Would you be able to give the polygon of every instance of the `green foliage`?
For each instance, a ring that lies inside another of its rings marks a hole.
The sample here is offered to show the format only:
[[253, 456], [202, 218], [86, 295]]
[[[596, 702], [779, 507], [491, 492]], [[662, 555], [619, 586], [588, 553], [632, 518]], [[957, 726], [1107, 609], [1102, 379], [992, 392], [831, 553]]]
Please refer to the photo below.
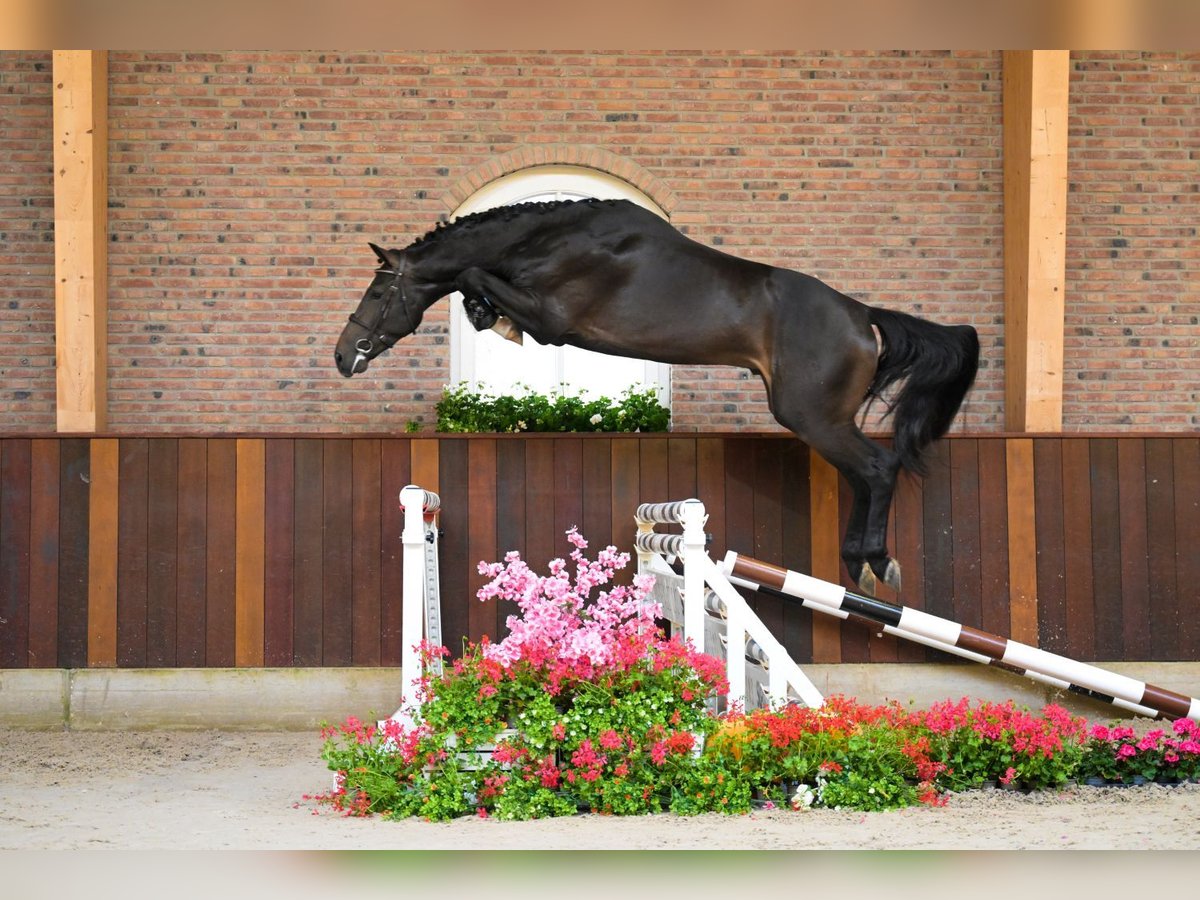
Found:
[[[918, 712], [893, 703], [876, 707], [835, 695], [815, 710], [796, 705], [716, 716], [710, 712], [714, 699], [728, 690], [724, 663], [658, 631], [658, 604], [649, 603], [650, 580], [638, 575], [632, 587], [613, 582], [629, 558], [608, 546], [592, 564], [581, 554], [587, 543], [572, 530], [574, 583], [565, 560], [551, 561], [551, 576], [540, 579], [512, 552], [503, 564], [481, 564], [480, 572], [493, 578], [478, 595], [517, 601], [525, 619], [509, 618], [511, 633], [500, 644], [472, 646], [437, 675], [429, 662], [448, 653], [445, 648], [422, 645], [426, 673], [419, 681], [422, 704], [411, 722], [388, 720], [378, 727], [353, 719], [338, 728], [325, 728], [322, 756], [336, 773], [335, 790], [314, 798], [347, 815], [419, 816], [435, 822], [469, 814], [515, 820], [593, 812], [610, 815], [745, 813], [757, 804], [874, 811], [947, 803], [945, 794], [994, 782], [1028, 791], [1060, 787], [1069, 780], [1097, 777], [1116, 783], [1186, 779], [1200, 773], [1200, 724], [1186, 719], [1142, 733], [1129, 725], [1093, 726], [1053, 704], [1035, 713], [1011, 703], [947, 701]], [[594, 599], [589, 592], [602, 585], [610, 587]]]
[[548, 396], [531, 392], [520, 395], [496, 395], [483, 390], [474, 390], [466, 383], [445, 388], [443, 396], [436, 406], [437, 417], [436, 430], [443, 433], [520, 432], [663, 432], [668, 430], [671, 412], [659, 401], [657, 389], [643, 390], [627, 389], [615, 400], [605, 396], [589, 399], [573, 394], [553, 392]]

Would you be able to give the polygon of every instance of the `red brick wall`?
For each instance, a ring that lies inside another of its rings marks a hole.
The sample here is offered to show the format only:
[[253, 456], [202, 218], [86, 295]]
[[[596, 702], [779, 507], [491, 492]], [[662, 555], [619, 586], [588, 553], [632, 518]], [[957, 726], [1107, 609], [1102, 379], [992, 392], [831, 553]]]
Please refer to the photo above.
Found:
[[[366, 240], [403, 246], [453, 209], [465, 187], [511, 169], [517, 160], [620, 159], [671, 198], [671, 220], [695, 238], [737, 254], [810, 272], [852, 296], [948, 322], [972, 322], [983, 336], [983, 370], [957, 427], [975, 432], [1002, 428], [1002, 127], [999, 53], [696, 54], [680, 52], [433, 54], [287, 52], [110, 53], [110, 423], [114, 430], [400, 430], [410, 418], [428, 421], [449, 371], [446, 302], [434, 307], [419, 334], [401, 344], [364, 379], [342, 380], [331, 365], [332, 344], [366, 283], [372, 262]], [[1197, 54], [1076, 55], [1072, 91], [1066, 417], [1068, 426], [1191, 427], [1200, 377], [1195, 359]], [[0, 327], [28, 338], [0, 345], [0, 426], [10, 431], [53, 428], [53, 325], [48, 55], [0, 53], [1, 231], [0, 264], [20, 278], [3, 278]], [[676, 367], [674, 404], [676, 429], [774, 428], [757, 381], [736, 369]]]
[[[546, 148], [547, 159], [561, 159], [565, 147], [598, 146], [652, 174], [677, 196], [672, 221], [696, 238], [739, 254], [808, 271], [858, 298], [979, 326], [985, 337], [986, 368], [962, 424], [975, 429], [998, 426], [1001, 403], [998, 339], [1002, 305], [999, 54], [856, 54], [699, 56], [685, 53], [604, 54], [347, 54], [315, 53], [132, 54], [111, 55], [111, 420], [115, 428], [398, 429], [409, 419], [425, 419], [448, 376], [446, 303], [369, 378], [343, 381], [330, 365], [331, 346], [368, 276], [367, 239], [404, 245], [449, 212], [444, 196], [453, 185], [522, 147]], [[679, 368], [675, 374], [675, 422], [677, 429], [774, 428], [757, 381], [733, 370]]]
[[0, 54], [0, 300], [0, 428], [7, 430], [53, 430], [55, 426], [53, 196], [51, 65], [49, 53], [7, 51]]
[[1193, 430], [1200, 426], [1200, 52], [1090, 53], [1072, 55], [1067, 254], [1067, 304], [1065, 330], [1064, 418], [1067, 429], [1122, 428]]

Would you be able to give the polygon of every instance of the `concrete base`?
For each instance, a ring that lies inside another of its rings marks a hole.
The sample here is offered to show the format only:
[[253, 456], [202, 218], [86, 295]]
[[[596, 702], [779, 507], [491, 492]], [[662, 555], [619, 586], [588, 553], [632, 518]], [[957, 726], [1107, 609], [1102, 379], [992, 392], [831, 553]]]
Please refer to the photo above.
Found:
[[[402, 682], [399, 668], [322, 668], [156, 669], [0, 670], [0, 728], [106, 730], [205, 729], [238, 730], [311, 730], [323, 722], [340, 723], [352, 714], [367, 722], [391, 715], [399, 703]], [[1054, 690], [1028, 679], [974, 664], [869, 664], [805, 665], [803, 669], [824, 696], [839, 694], [870, 704], [894, 700], [920, 708], [948, 699], [1014, 701], [1035, 710], [1052, 701], [1097, 722], [1122, 717], [1121, 711], [1107, 704]], [[1154, 663], [1099, 663], [1101, 667], [1191, 696], [1200, 695], [1200, 662]]]
[[244, 730], [316, 730], [324, 721], [335, 725], [353, 714], [367, 722], [392, 715], [399, 703], [402, 682], [399, 668], [184, 668], [154, 669], [0, 670], [0, 726], [40, 729], [105, 730], [201, 729]]

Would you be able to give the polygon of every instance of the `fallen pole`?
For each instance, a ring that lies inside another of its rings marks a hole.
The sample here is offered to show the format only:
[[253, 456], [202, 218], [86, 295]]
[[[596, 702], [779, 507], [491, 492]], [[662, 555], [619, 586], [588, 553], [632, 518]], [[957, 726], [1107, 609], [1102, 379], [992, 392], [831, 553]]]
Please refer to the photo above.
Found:
[[823, 613], [882, 627], [883, 632], [981, 663], [991, 665], [1146, 716], [1169, 719], [1189, 718], [1200, 722], [1200, 700], [1141, 681], [917, 610], [847, 591], [844, 587], [730, 551], [724, 559], [723, 570], [734, 584], [801, 602], [804, 606]]

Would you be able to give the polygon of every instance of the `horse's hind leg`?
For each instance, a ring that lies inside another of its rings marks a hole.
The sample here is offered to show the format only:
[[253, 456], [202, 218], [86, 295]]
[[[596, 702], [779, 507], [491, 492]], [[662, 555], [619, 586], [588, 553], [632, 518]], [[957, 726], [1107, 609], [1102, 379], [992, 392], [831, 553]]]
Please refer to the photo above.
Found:
[[847, 479], [853, 491], [853, 505], [842, 548], [843, 559], [852, 578], [865, 593], [875, 594], [877, 577], [898, 593], [901, 586], [901, 570], [896, 560], [890, 556], [887, 546], [887, 526], [899, 463], [895, 454], [865, 437], [852, 423], [829, 431], [821, 430], [805, 435], [803, 439], [836, 467]]
[[786, 400], [775, 395], [772, 399], [772, 408], [778, 420], [835, 467], [845, 476], [853, 492], [853, 503], [842, 545], [842, 558], [852, 578], [864, 593], [873, 594], [877, 587], [876, 576], [898, 592], [901, 585], [900, 565], [890, 556], [887, 546], [887, 529], [893, 492], [899, 467], [899, 458], [895, 453], [867, 438], [852, 421], [837, 423], [821, 422], [811, 411], [808, 416], [790, 409]]

